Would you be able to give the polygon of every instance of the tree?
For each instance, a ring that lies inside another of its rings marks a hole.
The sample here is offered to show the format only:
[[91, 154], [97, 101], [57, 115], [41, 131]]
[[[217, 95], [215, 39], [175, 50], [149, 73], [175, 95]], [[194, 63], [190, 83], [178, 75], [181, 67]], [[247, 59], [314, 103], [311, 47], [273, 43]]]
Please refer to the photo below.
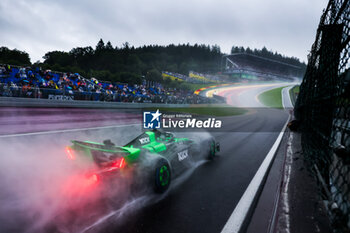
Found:
[[96, 47], [96, 51], [100, 51], [105, 49], [105, 45], [102, 39], [102, 37], [97, 44]]
[[123, 72], [119, 74], [121, 82], [124, 82], [132, 84], [141, 84], [142, 80], [142, 79], [141, 75], [137, 75], [133, 73], [127, 72]]
[[130, 46], [128, 42], [124, 42], [126, 43], [123, 43], [122, 48], [128, 50]]
[[110, 41], [108, 41], [105, 47], [106, 50], [113, 50], [113, 47]]
[[218, 54], [221, 54], [221, 50], [219, 45], [215, 44], [214, 46], [213, 44], [211, 51]]
[[231, 54], [238, 53], [239, 53], [239, 48], [236, 46], [232, 46], [231, 50]]
[[44, 60], [45, 58], [44, 63], [50, 65], [54, 65], [56, 64], [61, 66], [62, 67], [73, 65], [74, 61], [74, 57], [70, 56], [70, 54], [66, 52], [62, 51], [51, 51], [53, 52], [48, 52], [43, 56]]
[[246, 49], [246, 53], [251, 54], [254, 52], [248, 47]]
[[6, 64], [21, 65], [29, 65], [31, 64], [29, 56], [29, 54], [25, 52], [14, 49], [13, 50], [9, 49], [6, 47], [0, 47], [0, 63]]
[[89, 46], [87, 47], [80, 47], [74, 48], [69, 52], [73, 57], [77, 59], [78, 58], [80, 58], [88, 55], [92, 55], [93, 53], [93, 48]]
[[267, 57], [269, 54], [269, 52], [265, 46], [264, 46], [261, 51], [261, 55]]
[[161, 82], [162, 82], [162, 76], [160, 72], [156, 69], [151, 69], [153, 70], [149, 70], [146, 74], [146, 79], [150, 81]]

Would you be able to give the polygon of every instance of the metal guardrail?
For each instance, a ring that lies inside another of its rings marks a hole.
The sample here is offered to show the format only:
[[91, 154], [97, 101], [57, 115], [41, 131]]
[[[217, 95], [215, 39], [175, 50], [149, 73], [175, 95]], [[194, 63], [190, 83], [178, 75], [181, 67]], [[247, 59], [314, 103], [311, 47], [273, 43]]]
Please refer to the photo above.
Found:
[[114, 102], [131, 103], [140, 103], [145, 104], [149, 103], [166, 104], [202, 104], [215, 103], [219, 101], [211, 99], [196, 95], [189, 95], [178, 96], [174, 95], [162, 94], [147, 96], [148, 97], [134, 95], [130, 94], [125, 95], [120, 93], [116, 91], [112, 92], [97, 92], [81, 91], [77, 91], [62, 89], [57, 89], [43, 88], [24, 86], [13, 86], [5, 84], [0, 84], [0, 97], [15, 97], [37, 99], [42, 99], [60, 101], [72, 101], [76, 100], [83, 101]]
[[293, 105], [294, 106], [295, 106], [296, 100], [298, 96], [299, 93], [297, 93], [296, 94], [295, 89], [299, 87], [297, 84], [296, 86], [295, 86], [291, 89], [289, 94], [290, 96], [291, 101]]
[[[90, 101], [81, 101], [77, 100], [65, 101], [58, 100], [38, 99], [31, 98], [9, 97], [0, 97], [0, 107], [32, 107], [55, 108], [92, 108], [97, 109], [101, 108], [102, 109], [130, 109], [153, 108], [160, 108], [165, 107], [180, 108], [194, 106], [190, 104], [173, 104], [151, 103], [139, 103], [117, 102]], [[195, 106], [203, 106], [199, 104]], [[205, 106], [208, 104], [202, 104]]]

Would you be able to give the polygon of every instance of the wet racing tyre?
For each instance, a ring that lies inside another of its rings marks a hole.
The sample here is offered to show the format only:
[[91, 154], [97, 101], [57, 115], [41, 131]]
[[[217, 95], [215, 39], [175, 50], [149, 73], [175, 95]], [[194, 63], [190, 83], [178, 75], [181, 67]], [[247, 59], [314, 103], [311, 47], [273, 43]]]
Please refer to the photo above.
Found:
[[216, 154], [216, 144], [214, 140], [210, 140], [209, 143], [209, 151], [208, 158], [209, 160], [213, 160], [215, 158]]
[[163, 158], [159, 158], [157, 162], [155, 163], [154, 172], [154, 191], [157, 193], [163, 193], [169, 188], [171, 181], [171, 169], [169, 164], [167, 160]]

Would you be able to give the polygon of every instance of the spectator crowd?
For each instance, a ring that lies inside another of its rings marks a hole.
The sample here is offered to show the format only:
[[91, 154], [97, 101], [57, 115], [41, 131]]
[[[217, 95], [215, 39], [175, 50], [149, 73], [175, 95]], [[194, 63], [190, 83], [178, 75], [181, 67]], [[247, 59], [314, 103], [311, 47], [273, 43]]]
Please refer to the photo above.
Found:
[[193, 94], [193, 92], [184, 90], [178, 90], [174, 88], [165, 88], [159, 83], [152, 83], [144, 81], [143, 84], [139, 84], [115, 83], [106, 81], [102, 81], [95, 78], [85, 78], [78, 73], [66, 73], [54, 72], [50, 70], [43, 70], [38, 67], [33, 68], [27, 67], [15, 67], [8, 65], [0, 65], [0, 96], [15, 97], [43, 98], [48, 99], [82, 100], [99, 101], [129, 102], [144, 103], [189, 104], [209, 103], [210, 99]]

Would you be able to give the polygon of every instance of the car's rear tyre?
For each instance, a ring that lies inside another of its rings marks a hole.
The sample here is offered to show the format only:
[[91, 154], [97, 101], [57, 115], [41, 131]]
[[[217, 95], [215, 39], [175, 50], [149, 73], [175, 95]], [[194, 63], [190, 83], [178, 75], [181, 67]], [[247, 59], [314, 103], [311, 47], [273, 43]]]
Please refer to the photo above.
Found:
[[163, 158], [160, 158], [156, 163], [156, 165], [154, 171], [154, 191], [157, 193], [163, 193], [169, 188], [171, 181], [171, 169], [169, 164], [167, 160]]
[[209, 143], [209, 151], [208, 158], [209, 160], [213, 160], [216, 156], [216, 144], [214, 140], [210, 140]]

